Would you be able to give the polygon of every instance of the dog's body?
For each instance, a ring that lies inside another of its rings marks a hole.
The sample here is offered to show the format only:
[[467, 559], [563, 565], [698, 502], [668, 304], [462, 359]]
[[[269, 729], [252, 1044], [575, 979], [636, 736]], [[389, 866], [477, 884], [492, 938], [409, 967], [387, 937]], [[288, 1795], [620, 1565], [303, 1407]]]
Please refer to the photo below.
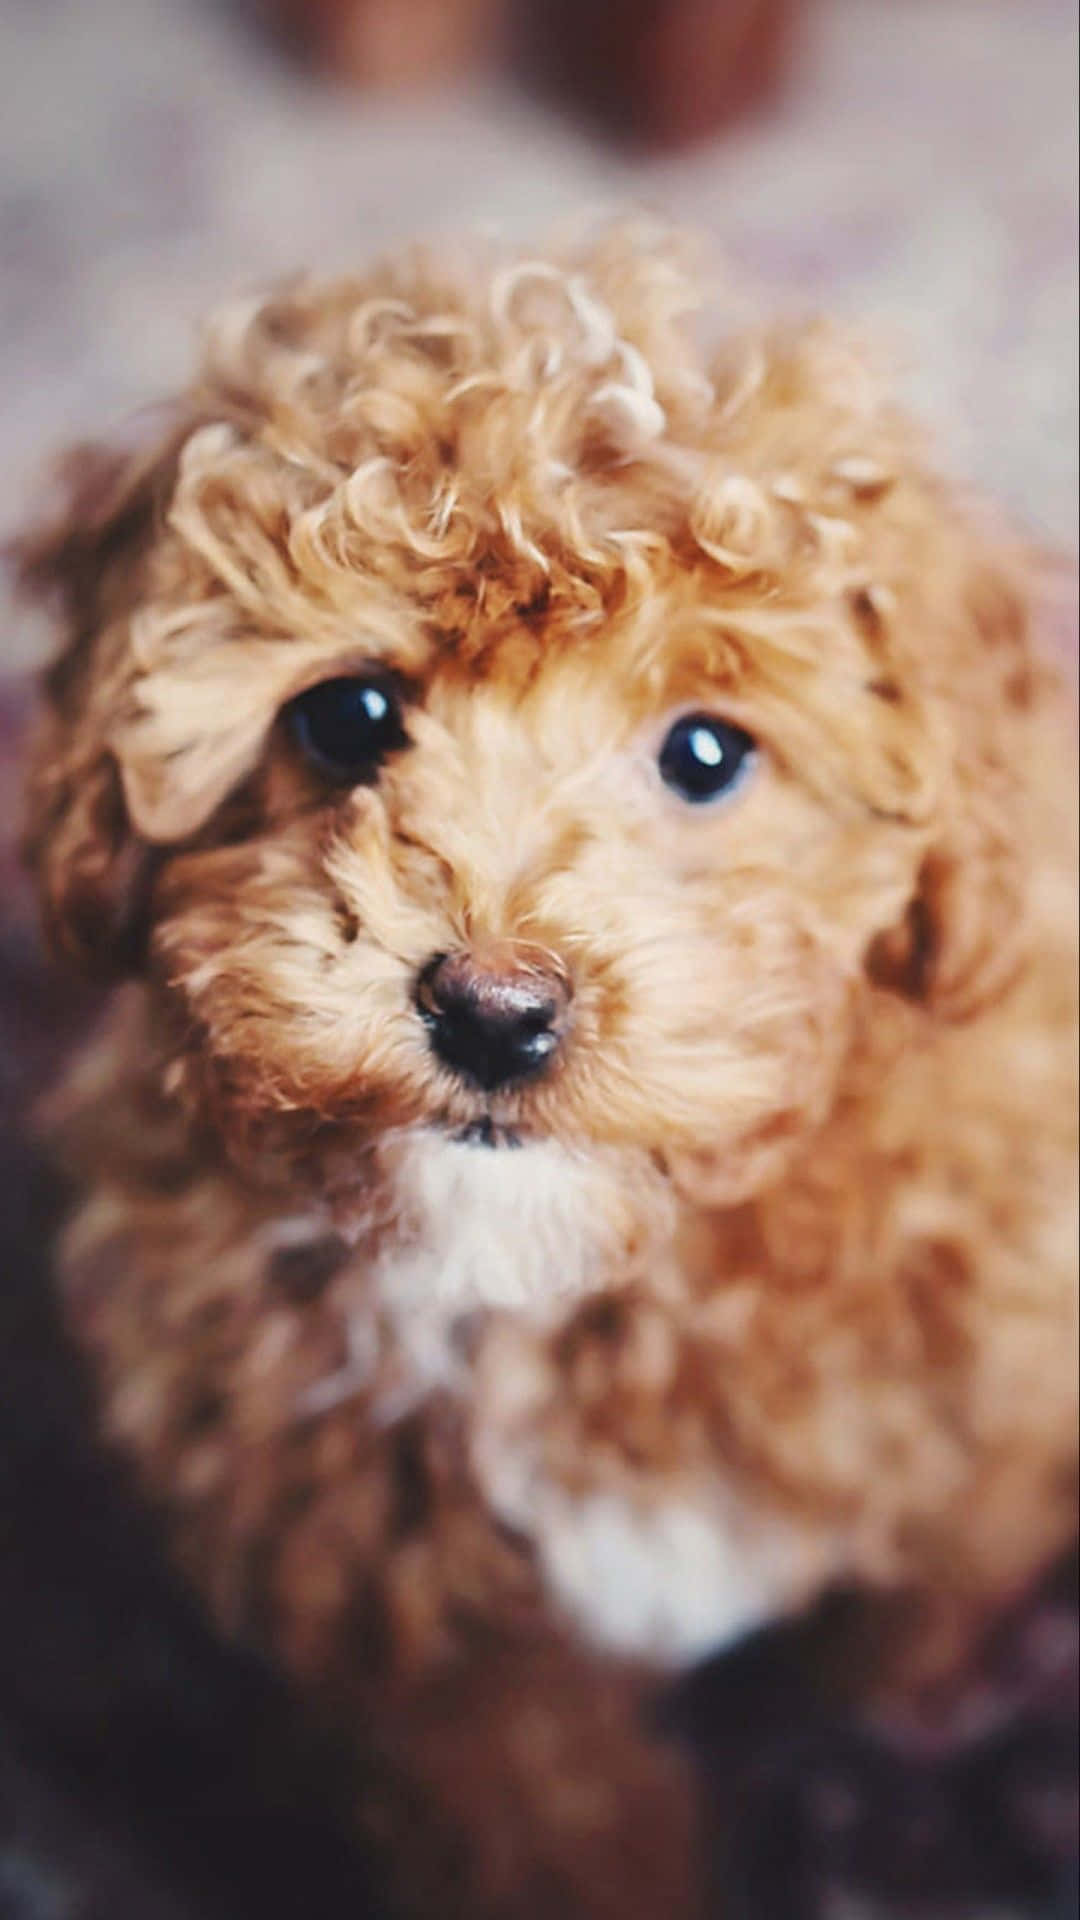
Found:
[[[153, 459], [84, 468], [67, 522], [26, 552], [28, 578], [61, 589], [70, 629], [35, 767], [31, 845], [59, 945], [142, 976], [55, 1104], [89, 1194], [66, 1240], [69, 1313], [100, 1360], [106, 1420], [168, 1506], [182, 1554], [229, 1623], [262, 1636], [325, 1693], [347, 1685], [360, 1623], [377, 1618], [386, 1665], [430, 1672], [473, 1635], [538, 1617], [614, 1654], [675, 1664], [710, 1651], [842, 1579], [917, 1590], [969, 1627], [1031, 1577], [1070, 1534], [1076, 1449], [1075, 866], [1069, 710], [1035, 654], [1021, 564], [959, 512], [855, 361], [822, 332], [778, 333], [699, 361], [671, 264], [613, 240], [577, 269], [521, 264], [484, 278], [408, 264], [365, 282], [288, 293], [222, 323], [203, 373]], [[360, 699], [384, 731], [353, 780], [333, 762]], [[694, 790], [727, 756], [741, 763], [730, 792]]]

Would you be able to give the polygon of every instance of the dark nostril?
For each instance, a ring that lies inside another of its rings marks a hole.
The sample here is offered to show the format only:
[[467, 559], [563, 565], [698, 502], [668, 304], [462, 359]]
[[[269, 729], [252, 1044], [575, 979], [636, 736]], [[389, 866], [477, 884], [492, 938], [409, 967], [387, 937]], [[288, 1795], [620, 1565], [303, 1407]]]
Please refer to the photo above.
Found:
[[487, 1090], [536, 1075], [547, 1067], [559, 1048], [561, 1023], [568, 997], [564, 983], [552, 970], [522, 967], [483, 967], [468, 953], [436, 956], [418, 976], [415, 998], [434, 1050], [445, 1065]]

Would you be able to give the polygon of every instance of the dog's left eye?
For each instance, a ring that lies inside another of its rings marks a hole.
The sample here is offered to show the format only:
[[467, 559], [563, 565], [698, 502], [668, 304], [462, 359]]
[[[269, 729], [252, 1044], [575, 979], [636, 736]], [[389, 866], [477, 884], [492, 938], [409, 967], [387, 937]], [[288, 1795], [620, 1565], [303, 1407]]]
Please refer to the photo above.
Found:
[[659, 769], [664, 782], [684, 799], [695, 804], [708, 801], [733, 788], [748, 772], [755, 756], [755, 743], [749, 734], [733, 723], [705, 713], [692, 713], [677, 720], [669, 730], [659, 754]]
[[398, 700], [392, 687], [375, 677], [340, 677], [316, 685], [294, 700], [287, 711], [290, 728], [303, 753], [323, 774], [337, 782], [355, 784], [374, 782], [382, 762], [393, 752], [408, 744]]

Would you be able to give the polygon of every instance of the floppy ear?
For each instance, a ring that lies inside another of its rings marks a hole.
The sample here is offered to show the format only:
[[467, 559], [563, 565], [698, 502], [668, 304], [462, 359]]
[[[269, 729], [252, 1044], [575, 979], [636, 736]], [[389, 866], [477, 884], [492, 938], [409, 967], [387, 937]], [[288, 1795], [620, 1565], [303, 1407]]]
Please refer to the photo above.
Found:
[[1008, 986], [1022, 957], [1019, 933], [1023, 908], [1023, 880], [1014, 848], [958, 845], [940, 847], [926, 857], [920, 870], [918, 887], [901, 925], [877, 937], [870, 950], [868, 968], [873, 982], [926, 1004], [947, 1019], [962, 1019], [978, 1013]]
[[931, 702], [944, 711], [951, 762], [943, 773], [940, 827], [922, 862], [915, 891], [901, 924], [876, 937], [867, 956], [872, 981], [919, 1001], [947, 1019], [963, 1019], [978, 1013], [1007, 987], [1023, 957], [1026, 875], [1024, 866], [1021, 781], [1036, 746], [1031, 739], [1032, 710], [1045, 696], [1046, 673], [1039, 667], [1032, 640], [1029, 584], [1019, 566], [1000, 565], [969, 536], [972, 562], [934, 658]]
[[46, 931], [55, 949], [95, 975], [113, 979], [137, 964], [143, 903], [152, 855], [131, 831], [116, 762], [105, 744], [108, 698], [110, 631], [133, 603], [146, 552], [174, 485], [180, 449], [191, 428], [172, 419], [150, 450], [120, 452], [91, 445], [74, 447], [58, 467], [58, 508], [17, 542], [12, 551], [17, 584], [23, 595], [43, 600], [56, 615], [61, 650], [42, 678], [43, 709], [31, 747], [23, 844], [25, 856], [37, 879]]

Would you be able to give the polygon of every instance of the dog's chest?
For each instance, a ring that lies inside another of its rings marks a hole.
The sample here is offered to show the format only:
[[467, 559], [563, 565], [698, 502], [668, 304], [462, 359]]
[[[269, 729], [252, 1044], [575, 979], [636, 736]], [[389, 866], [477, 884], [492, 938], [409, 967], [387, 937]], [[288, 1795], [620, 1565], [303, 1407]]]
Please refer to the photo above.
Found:
[[566, 1431], [568, 1382], [561, 1381], [552, 1334], [570, 1321], [586, 1296], [646, 1275], [654, 1285], [672, 1252], [662, 1194], [612, 1183], [610, 1171], [553, 1146], [491, 1152], [438, 1141], [405, 1143], [394, 1166], [398, 1211], [374, 1264], [375, 1291], [397, 1355], [390, 1415], [436, 1389], [450, 1390], [463, 1406], [475, 1479], [489, 1508], [529, 1541], [558, 1607], [594, 1644], [678, 1664], [731, 1640], [788, 1606], [818, 1570], [816, 1556], [786, 1526], [753, 1525], [739, 1500], [716, 1475], [604, 1472], [596, 1479], [586, 1437], [568, 1479], [553, 1471], [545, 1440], [553, 1425]]

